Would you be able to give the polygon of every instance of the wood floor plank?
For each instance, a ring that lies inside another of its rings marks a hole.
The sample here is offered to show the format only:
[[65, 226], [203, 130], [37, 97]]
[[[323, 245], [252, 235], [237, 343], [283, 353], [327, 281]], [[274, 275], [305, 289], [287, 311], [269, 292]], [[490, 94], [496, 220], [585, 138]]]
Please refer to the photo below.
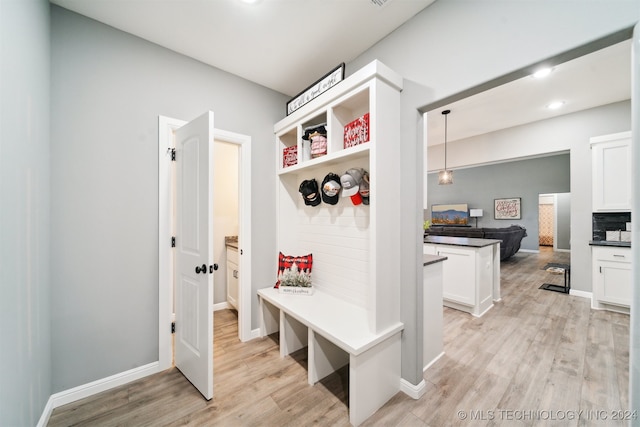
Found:
[[[400, 392], [365, 422], [363, 426], [413, 426], [417, 427], [464, 426], [564, 426], [625, 425], [611, 420], [593, 420], [605, 410], [628, 409], [629, 315], [592, 310], [588, 299], [539, 289], [544, 282], [562, 284], [564, 277], [546, 272], [543, 268], [548, 262], [569, 263], [569, 253], [543, 251], [539, 254], [519, 252], [501, 265], [502, 300], [480, 318], [447, 307], [443, 308], [445, 353], [424, 375], [427, 392], [417, 401]], [[221, 310], [214, 313], [214, 398], [207, 402], [184, 377], [174, 368], [55, 409], [50, 418], [48, 426], [273, 426], [348, 426], [348, 367], [343, 368], [313, 386], [307, 384], [307, 354], [305, 348], [284, 358], [279, 357], [278, 334], [244, 343], [237, 338], [237, 311]], [[585, 410], [582, 418], [556, 420], [544, 419], [546, 413], [564, 414]]]

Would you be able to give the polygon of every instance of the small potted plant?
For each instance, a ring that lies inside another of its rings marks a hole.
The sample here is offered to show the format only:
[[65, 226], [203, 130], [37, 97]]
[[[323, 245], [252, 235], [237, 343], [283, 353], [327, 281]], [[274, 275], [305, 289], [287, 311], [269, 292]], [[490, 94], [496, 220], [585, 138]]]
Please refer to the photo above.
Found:
[[309, 295], [313, 294], [313, 289], [310, 274], [304, 271], [300, 271], [296, 263], [293, 263], [291, 267], [283, 272], [280, 280], [279, 293], [292, 294]]

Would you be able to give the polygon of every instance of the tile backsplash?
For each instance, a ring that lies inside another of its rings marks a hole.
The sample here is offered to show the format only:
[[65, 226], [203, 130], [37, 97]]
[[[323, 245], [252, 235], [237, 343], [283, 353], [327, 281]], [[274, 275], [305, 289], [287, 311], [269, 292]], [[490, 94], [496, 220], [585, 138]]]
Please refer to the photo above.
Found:
[[606, 241], [606, 232], [609, 231], [626, 230], [627, 222], [631, 222], [631, 212], [622, 212], [618, 213], [592, 213], [592, 241]]

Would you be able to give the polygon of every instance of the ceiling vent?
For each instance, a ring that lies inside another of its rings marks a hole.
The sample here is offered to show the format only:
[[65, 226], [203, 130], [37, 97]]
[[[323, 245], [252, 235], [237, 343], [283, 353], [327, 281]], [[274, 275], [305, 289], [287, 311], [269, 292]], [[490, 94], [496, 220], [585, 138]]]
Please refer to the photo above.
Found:
[[391, 2], [393, 0], [370, 0], [372, 4], [373, 4], [377, 6], [382, 7]]

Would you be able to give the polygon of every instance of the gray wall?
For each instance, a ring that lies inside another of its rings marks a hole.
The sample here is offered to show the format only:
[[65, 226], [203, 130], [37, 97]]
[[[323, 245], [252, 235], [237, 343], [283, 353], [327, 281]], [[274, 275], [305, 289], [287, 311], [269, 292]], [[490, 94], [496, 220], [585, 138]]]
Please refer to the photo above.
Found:
[[569, 193], [556, 194], [556, 200], [557, 222], [556, 226], [557, 230], [557, 235], [556, 248], [563, 250], [571, 250], [571, 194]]
[[0, 0], [0, 334], [2, 341], [0, 345], [0, 426], [36, 426], [51, 393], [50, 311], [49, 244], [49, 212], [50, 206], [49, 165], [49, 5], [45, 0]]
[[[52, 79], [51, 176], [52, 195], [51, 228], [55, 246], [52, 252], [52, 339], [53, 389], [57, 392], [147, 364], [158, 360], [158, 114], [189, 121], [209, 109], [215, 112], [215, 127], [252, 136], [252, 202], [253, 288], [258, 289], [270, 282], [275, 270], [275, 177], [273, 124], [282, 117], [287, 97], [64, 9], [51, 6]], [[253, 328], [257, 327], [257, 302], [254, 297], [252, 310]]]
[[[421, 95], [420, 108], [564, 52], [631, 26], [640, 18], [640, 4], [635, 0], [619, 0], [613, 3], [607, 0], [585, 2], [580, 0], [507, 2], [498, 0], [469, 1], [465, 0], [449, 0], [436, 2], [367, 51], [347, 64], [347, 73], [351, 73], [377, 58], [413, 83], [415, 88], [405, 86], [404, 92], [418, 90]], [[408, 325], [420, 320], [417, 295], [422, 293], [422, 271], [408, 267], [402, 269], [402, 321]], [[416, 330], [403, 334], [402, 351], [402, 378], [412, 384], [418, 385], [422, 380], [421, 359], [414, 359], [420, 355], [422, 327], [418, 322]], [[419, 185], [414, 188], [417, 208], [412, 201], [408, 208], [415, 208], [414, 224], [401, 224], [403, 262], [413, 262], [415, 253], [422, 250], [413, 233], [421, 228], [423, 194]], [[403, 122], [402, 144], [417, 144], [419, 153], [423, 135], [416, 131], [415, 119]], [[421, 169], [410, 168], [404, 171], [398, 182], [423, 179]], [[572, 213], [584, 205], [572, 206]], [[411, 98], [410, 93], [403, 93], [403, 97]]]
[[[456, 170], [454, 174], [454, 183], [450, 185], [438, 185], [437, 173], [428, 174], [427, 203], [430, 208], [433, 204], [467, 203], [469, 208], [483, 208], [483, 217], [478, 219], [478, 227], [506, 227], [512, 224], [517, 224], [526, 228], [527, 236], [522, 240], [521, 249], [538, 250], [539, 246], [538, 239], [539, 232], [538, 215], [538, 196], [542, 193], [570, 192], [570, 154], [552, 156]], [[494, 220], [494, 199], [521, 197], [521, 220]], [[429, 219], [431, 214], [430, 209], [425, 209], [425, 219]], [[470, 224], [475, 227], [475, 220], [470, 218]]]

